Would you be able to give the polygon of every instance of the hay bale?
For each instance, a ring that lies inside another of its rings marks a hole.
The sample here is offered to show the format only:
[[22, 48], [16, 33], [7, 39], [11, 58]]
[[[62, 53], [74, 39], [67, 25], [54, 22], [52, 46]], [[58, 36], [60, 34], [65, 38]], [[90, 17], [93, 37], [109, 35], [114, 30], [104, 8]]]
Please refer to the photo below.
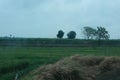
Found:
[[115, 69], [120, 68], [120, 58], [118, 57], [106, 57], [106, 59], [100, 64], [99, 68], [101, 71], [101, 73], [107, 72]]
[[[77, 56], [72, 56], [68, 58], [64, 58], [64, 59], [59, 61], [54, 64], [52, 64], [40, 67], [37, 71], [36, 69], [36, 75], [38, 76], [36, 80], [104, 80], [107, 78], [103, 79], [100, 77], [106, 75], [109, 77], [116, 71], [113, 71], [119, 68], [120, 70], [120, 58], [118, 57], [104, 57], [88, 56], [83, 56], [75, 55]], [[116, 74], [119, 75], [119, 74], [120, 73]], [[114, 72], [109, 72], [112, 71]], [[109, 80], [108, 78], [107, 80]]]

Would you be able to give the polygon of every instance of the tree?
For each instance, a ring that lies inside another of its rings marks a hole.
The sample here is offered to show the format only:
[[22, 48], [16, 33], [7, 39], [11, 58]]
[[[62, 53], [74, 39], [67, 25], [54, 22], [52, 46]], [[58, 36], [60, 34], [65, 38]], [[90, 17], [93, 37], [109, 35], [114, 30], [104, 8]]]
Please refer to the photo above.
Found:
[[82, 29], [84, 29], [83, 32], [84, 36], [88, 39], [93, 39], [95, 37], [96, 33], [96, 29], [95, 29], [91, 27], [87, 26]]
[[67, 35], [68, 39], [75, 39], [76, 35], [76, 32], [74, 31], [70, 31]]
[[57, 38], [61, 38], [59, 39], [63, 38], [64, 34], [65, 33], [61, 30], [59, 30], [57, 36]]
[[105, 39], [109, 39], [110, 37], [110, 36], [107, 30], [103, 27], [97, 27], [96, 36], [98, 40]]

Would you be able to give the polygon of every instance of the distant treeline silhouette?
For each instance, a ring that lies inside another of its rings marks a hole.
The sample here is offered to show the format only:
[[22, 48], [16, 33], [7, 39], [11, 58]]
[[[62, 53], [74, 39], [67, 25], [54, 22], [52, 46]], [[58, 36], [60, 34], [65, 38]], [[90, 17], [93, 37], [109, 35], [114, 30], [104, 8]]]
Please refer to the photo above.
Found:
[[99, 40], [101, 41], [97, 40], [92, 40], [78, 39], [49, 39], [45, 38], [47, 39], [41, 38], [0, 38], [0, 46], [6, 46], [4, 47], [9, 46], [13, 47], [11, 46], [20, 47], [90, 47], [105, 46], [110, 46], [108, 47], [113, 46], [120, 46], [120, 40]]
[[[86, 39], [90, 39], [103, 40], [107, 40], [111, 37], [110, 36], [107, 30], [105, 29], [107, 28], [101, 27], [97, 27], [97, 29], [93, 28], [89, 26], [85, 26], [85, 28], [84, 26], [82, 32], [85, 38]], [[75, 31], [69, 31], [71, 32], [67, 33], [67, 38], [70, 39], [75, 39], [77, 34], [76, 33]], [[65, 33], [64, 34], [63, 30], [59, 30], [57, 34], [57, 38], [62, 39], [63, 38]]]

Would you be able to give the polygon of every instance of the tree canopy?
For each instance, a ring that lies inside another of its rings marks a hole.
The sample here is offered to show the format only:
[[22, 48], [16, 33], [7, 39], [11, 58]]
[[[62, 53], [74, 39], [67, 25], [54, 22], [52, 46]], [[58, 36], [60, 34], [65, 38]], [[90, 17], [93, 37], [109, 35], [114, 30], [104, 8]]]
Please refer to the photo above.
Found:
[[57, 38], [63, 38], [64, 34], [65, 33], [61, 30], [59, 30], [57, 36]]
[[96, 35], [97, 39], [101, 40], [102, 39], [109, 39], [110, 37], [110, 36], [107, 30], [105, 29], [107, 28], [101, 27], [97, 27]]
[[83, 28], [83, 33], [86, 39], [93, 39], [94, 38], [96, 33], [96, 29], [95, 29], [91, 27], [87, 26]]
[[92, 28], [92, 27], [87, 26], [83, 28], [83, 33], [87, 40], [88, 39], [96, 39], [100, 40], [104, 39], [105, 40], [110, 38], [110, 36], [107, 30], [105, 29], [107, 28], [101, 27], [97, 27], [97, 29]]
[[76, 37], [76, 32], [74, 31], [70, 31], [67, 35], [68, 39], [75, 39]]

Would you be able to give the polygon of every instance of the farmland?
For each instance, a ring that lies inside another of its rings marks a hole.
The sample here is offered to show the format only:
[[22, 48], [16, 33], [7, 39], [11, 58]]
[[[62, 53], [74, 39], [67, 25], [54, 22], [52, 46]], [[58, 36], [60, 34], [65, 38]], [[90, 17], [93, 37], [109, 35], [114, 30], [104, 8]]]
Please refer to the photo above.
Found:
[[26, 74], [31, 70], [36, 68], [41, 65], [50, 64], [48, 63], [53, 63], [65, 57], [77, 54], [83, 55], [87, 55], [94, 56], [92, 55], [99, 56], [120, 56], [120, 48], [118, 47], [0, 47], [0, 80], [13, 80], [15, 76], [16, 73], [20, 74], [19, 75], [19, 77], [21, 77]]
[[30, 71], [37, 68], [37, 67], [48, 64], [54, 63], [59, 60], [69, 56], [72, 56], [77, 54], [87, 56], [85, 55], [94, 56], [120, 56], [120, 40], [104, 40], [100, 41], [94, 40], [87, 40], [73, 39], [75, 40], [69, 39], [52, 39], [30, 38], [0, 38], [0, 80], [12, 80], [14, 79], [16, 74], [18, 74], [20, 78], [29, 73], [29, 71]]

